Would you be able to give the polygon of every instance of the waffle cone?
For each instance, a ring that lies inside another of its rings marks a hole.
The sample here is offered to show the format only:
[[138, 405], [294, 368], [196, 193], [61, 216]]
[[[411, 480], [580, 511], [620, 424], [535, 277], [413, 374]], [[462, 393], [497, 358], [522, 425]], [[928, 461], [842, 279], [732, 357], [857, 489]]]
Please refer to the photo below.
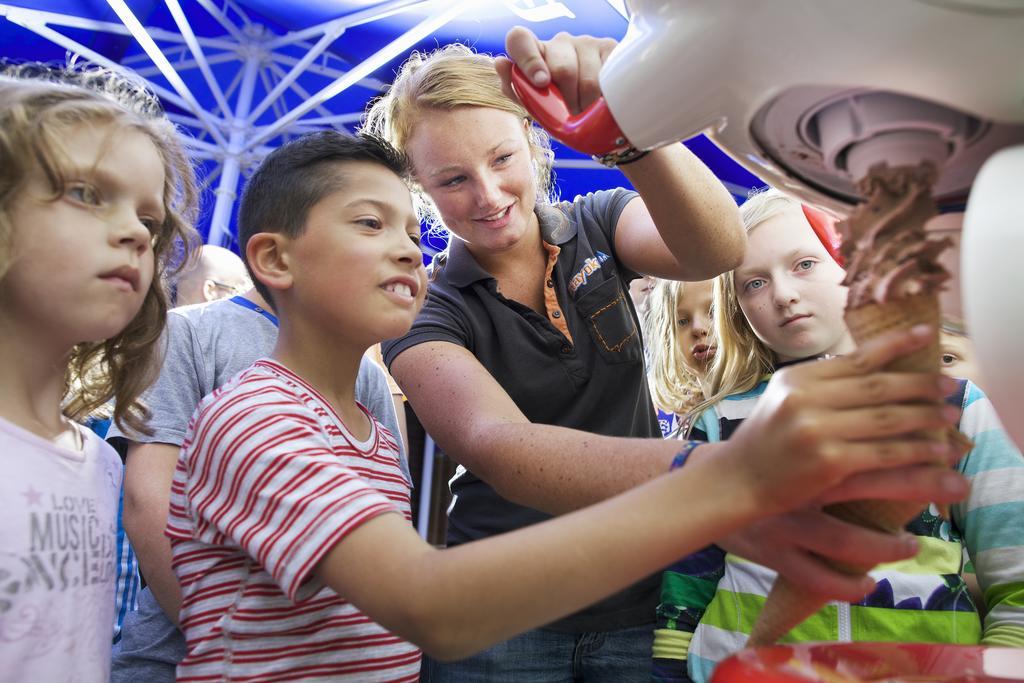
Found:
[[928, 324], [936, 332], [928, 346], [910, 355], [897, 358], [885, 367], [886, 371], [909, 372], [938, 372], [941, 366], [938, 330], [941, 323], [938, 294], [922, 294], [888, 302], [883, 304], [872, 303], [845, 310], [845, 320], [855, 342], [860, 345], [890, 330], [908, 330], [917, 324]]
[[[927, 346], [910, 355], [898, 358], [887, 365], [884, 370], [899, 372], [939, 372], [941, 367], [938, 329], [941, 321], [938, 295], [931, 294], [914, 296], [881, 304], [873, 304], [847, 309], [845, 318], [853, 339], [860, 345], [877, 336], [894, 329], [909, 329], [918, 324], [929, 324], [935, 333]], [[826, 506], [825, 511], [843, 520], [889, 533], [897, 533], [926, 506], [925, 502], [918, 503], [905, 501], [877, 500], [865, 500], [848, 502]], [[927, 433], [926, 436], [938, 440], [946, 440], [950, 435], [945, 431]]]
[[[919, 295], [881, 304], [873, 303], [846, 310], [845, 317], [853, 339], [860, 345], [890, 330], [907, 329], [919, 324], [929, 324], [935, 332], [934, 338], [926, 347], [910, 355], [896, 359], [885, 367], [885, 371], [906, 372], [938, 372], [941, 366], [938, 334], [940, 315], [937, 295]], [[826, 602], [820, 596], [809, 592], [779, 575], [769, 594], [748, 641], [749, 647], [773, 644], [808, 617], [818, 611]], [[898, 532], [921, 512], [928, 503], [884, 500], [861, 500], [825, 506], [825, 511], [842, 520], [893, 534]], [[867, 573], [872, 567], [860, 567], [829, 561], [829, 566], [853, 575]], [[927, 433], [928, 438], [944, 441], [952, 436], [948, 431]]]

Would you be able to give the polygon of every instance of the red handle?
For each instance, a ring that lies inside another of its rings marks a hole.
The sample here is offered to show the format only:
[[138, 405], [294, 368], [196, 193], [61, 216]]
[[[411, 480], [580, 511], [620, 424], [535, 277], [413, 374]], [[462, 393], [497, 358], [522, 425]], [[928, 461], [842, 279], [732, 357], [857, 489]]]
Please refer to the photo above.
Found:
[[584, 111], [576, 115], [571, 115], [561, 93], [551, 84], [540, 89], [532, 84], [517, 66], [513, 65], [511, 83], [517, 96], [527, 110], [554, 138], [576, 150], [590, 155], [602, 155], [631, 146], [613, 118], [604, 98], [600, 98]]
[[840, 266], [844, 266], [844, 261], [840, 251], [841, 238], [835, 226], [835, 219], [823, 211], [802, 203], [803, 212], [808, 222], [826, 250], [830, 255]]

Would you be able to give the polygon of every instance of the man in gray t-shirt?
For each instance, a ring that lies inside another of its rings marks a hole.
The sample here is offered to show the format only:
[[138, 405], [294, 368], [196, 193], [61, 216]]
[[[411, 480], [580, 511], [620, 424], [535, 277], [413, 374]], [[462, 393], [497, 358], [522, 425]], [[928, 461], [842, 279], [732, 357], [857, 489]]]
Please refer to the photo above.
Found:
[[[186, 653], [184, 637], [169, 615], [177, 615], [180, 604], [180, 590], [170, 564], [171, 554], [169, 541], [164, 535], [173, 473], [190, 418], [201, 399], [257, 360], [272, 353], [277, 337], [277, 321], [254, 289], [237, 298], [173, 309], [168, 313], [165, 356], [158, 378], [142, 397], [151, 414], [148, 424], [153, 434], [125, 433], [112, 424], [106, 439], [126, 448], [124, 523], [148, 585], [139, 595], [139, 609], [125, 618], [121, 641], [115, 646], [111, 676], [112, 681], [174, 681], [176, 664]], [[364, 357], [358, 373], [355, 390], [356, 398], [391, 432], [399, 446], [402, 469], [410, 477], [391, 393], [383, 369]]]

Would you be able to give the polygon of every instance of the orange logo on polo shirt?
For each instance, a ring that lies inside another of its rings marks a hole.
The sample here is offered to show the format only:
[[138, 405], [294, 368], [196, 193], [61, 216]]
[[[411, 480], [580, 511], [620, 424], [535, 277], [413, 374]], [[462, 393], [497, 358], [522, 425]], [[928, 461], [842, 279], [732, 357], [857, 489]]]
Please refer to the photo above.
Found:
[[568, 287], [570, 293], [574, 293], [580, 287], [586, 284], [589, 276], [600, 269], [601, 264], [608, 260], [609, 256], [601, 251], [597, 251], [595, 257], [591, 257], [585, 260], [583, 267], [570, 279]]

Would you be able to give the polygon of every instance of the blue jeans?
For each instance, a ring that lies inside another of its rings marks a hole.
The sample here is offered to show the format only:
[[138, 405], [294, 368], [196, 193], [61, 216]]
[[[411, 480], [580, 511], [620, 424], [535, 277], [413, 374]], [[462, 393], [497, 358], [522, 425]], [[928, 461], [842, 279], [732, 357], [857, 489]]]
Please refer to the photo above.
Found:
[[474, 656], [457, 662], [441, 663], [424, 656], [421, 681], [429, 683], [519, 683], [525, 681], [532, 683], [555, 683], [592, 682], [625, 683], [632, 681], [649, 681], [654, 623], [609, 632], [561, 633], [542, 629], [531, 631], [489, 648]]
[[147, 587], [139, 593], [139, 609], [127, 615], [122, 630], [121, 639], [113, 648], [111, 683], [174, 683], [176, 664], [183, 659], [187, 651], [183, 634], [167, 617]]

